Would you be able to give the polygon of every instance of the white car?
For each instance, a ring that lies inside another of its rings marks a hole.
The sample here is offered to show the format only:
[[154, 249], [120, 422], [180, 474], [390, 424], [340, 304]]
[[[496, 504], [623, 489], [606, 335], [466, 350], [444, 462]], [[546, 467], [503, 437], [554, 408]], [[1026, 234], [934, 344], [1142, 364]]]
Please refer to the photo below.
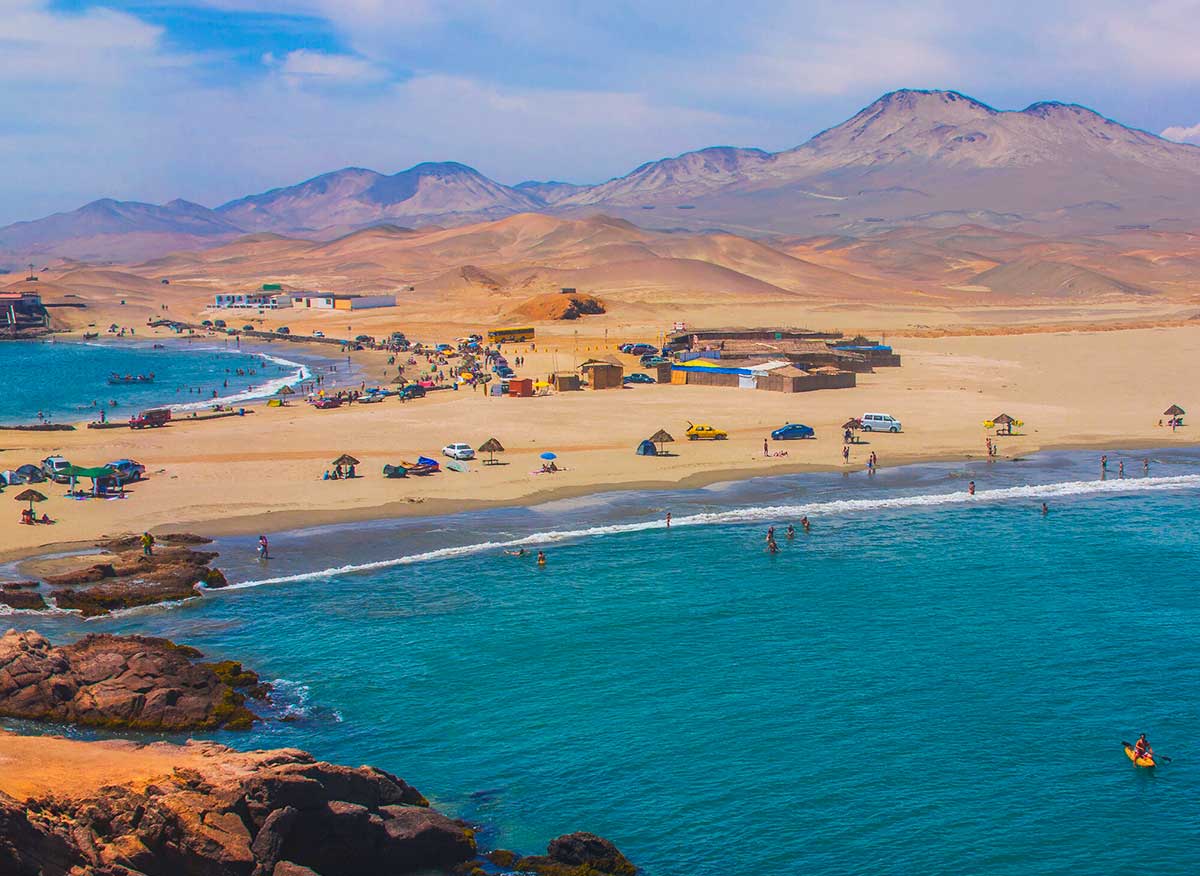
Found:
[[460, 460], [468, 460], [474, 458], [475, 452], [470, 445], [463, 443], [452, 443], [442, 449], [443, 455], [450, 458]]
[[312, 334], [313, 337], [321, 338], [325, 338], [325, 332], [318, 330], [314, 330]]
[[44, 459], [42, 462], [41, 468], [46, 477], [57, 483], [67, 483], [71, 480], [67, 473], [71, 468], [71, 465], [68, 460], [60, 456], [51, 456]]
[[861, 420], [861, 429], [865, 432], [888, 432], [897, 433], [903, 431], [901, 422], [889, 414], [881, 413], [863, 413]]

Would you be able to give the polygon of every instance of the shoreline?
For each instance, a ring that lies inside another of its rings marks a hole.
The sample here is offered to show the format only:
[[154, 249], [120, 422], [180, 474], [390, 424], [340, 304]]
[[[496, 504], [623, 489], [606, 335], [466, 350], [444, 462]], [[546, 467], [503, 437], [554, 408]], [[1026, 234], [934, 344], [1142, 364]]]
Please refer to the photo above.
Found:
[[[435, 519], [454, 514], [513, 508], [530, 508], [561, 500], [631, 493], [702, 489], [716, 484], [737, 483], [794, 475], [827, 473], [862, 474], [867, 466], [859, 463], [844, 466], [824, 463], [781, 463], [767, 473], [743, 468], [713, 469], [690, 473], [676, 480], [654, 479], [606, 484], [570, 484], [503, 499], [459, 499], [438, 497], [404, 500], [369, 506], [271, 512], [170, 524], [152, 528], [156, 535], [199, 533], [206, 537], [246, 537], [266, 532], [279, 535], [318, 527], [377, 522], [395, 519]], [[100, 539], [80, 539], [19, 548], [0, 548], [0, 564], [12, 564], [59, 554], [82, 551], [94, 547]], [[1107, 440], [1050, 443], [1029, 448], [1016, 455], [997, 456], [996, 463], [1014, 462], [1037, 454], [1058, 451], [1112, 450], [1118, 446]], [[983, 462], [984, 455], [932, 454], [897, 454], [886, 468], [890, 469], [929, 464]], [[1137, 450], [1186, 449], [1200, 445], [1166, 440], [1139, 442]]]

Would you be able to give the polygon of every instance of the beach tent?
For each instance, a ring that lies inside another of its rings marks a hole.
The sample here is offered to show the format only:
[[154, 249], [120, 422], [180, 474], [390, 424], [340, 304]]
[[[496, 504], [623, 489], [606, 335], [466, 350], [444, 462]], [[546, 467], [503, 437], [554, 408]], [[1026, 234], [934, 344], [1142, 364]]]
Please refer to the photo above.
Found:
[[64, 472], [70, 479], [70, 493], [76, 492], [75, 486], [78, 479], [82, 477], [90, 478], [93, 484], [92, 491], [95, 496], [105, 491], [108, 482], [115, 478], [116, 472], [107, 466], [93, 467], [86, 467], [71, 465]]
[[505, 448], [494, 436], [478, 448], [478, 452], [490, 454], [485, 464], [496, 464], [495, 454], [499, 452], [504, 452]]
[[641, 441], [636, 450], [636, 454], [642, 456], [658, 456], [658, 451], [654, 443], [649, 439], [645, 439]]
[[673, 436], [664, 429], [660, 429], [647, 440], [653, 443], [659, 445], [658, 453], [662, 455], [665, 451], [662, 445], [675, 442]]
[[38, 466], [31, 464], [24, 464], [14, 469], [19, 483], [23, 483], [30, 484], [43, 482], [46, 478], [42, 470]]

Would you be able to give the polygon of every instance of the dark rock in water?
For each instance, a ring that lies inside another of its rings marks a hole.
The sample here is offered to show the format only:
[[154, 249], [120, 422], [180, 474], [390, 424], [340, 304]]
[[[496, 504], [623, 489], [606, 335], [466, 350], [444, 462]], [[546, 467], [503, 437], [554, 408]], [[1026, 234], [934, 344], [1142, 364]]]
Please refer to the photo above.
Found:
[[247, 691], [259, 696], [267, 691], [255, 674], [234, 663], [204, 664], [193, 662], [202, 655], [195, 649], [156, 638], [137, 636], [89, 635], [75, 643], [57, 648], [36, 632], [9, 630], [0, 640], [0, 716], [102, 727], [150, 730], [247, 729], [259, 718], [245, 706]]
[[525, 857], [517, 861], [515, 869], [538, 873], [544, 876], [635, 876], [637, 869], [617, 848], [613, 843], [597, 835], [585, 832], [578, 832], [554, 838], [550, 843], [546, 855]]
[[38, 593], [26, 590], [8, 589], [0, 590], [0, 604], [6, 605], [14, 609], [37, 611], [43, 611], [48, 607], [43, 597]]
[[182, 751], [202, 750], [201, 765], [195, 769], [180, 767], [140, 789], [112, 784], [80, 800], [56, 795], [19, 802], [0, 794], [0, 873], [35, 876], [143, 876], [364, 876], [368, 874], [447, 873], [476, 855], [471, 830], [429, 808], [420, 794], [394, 776], [365, 766], [355, 769], [315, 761], [309, 754], [292, 749], [240, 753], [212, 743], [190, 743]]
[[[190, 533], [174, 533], [174, 534], [155, 535], [156, 542], [161, 545], [193, 546], [211, 543], [213, 539]], [[112, 552], [120, 552], [140, 549], [140, 534], [130, 534], [107, 539], [96, 543], [96, 546]]]
[[40, 586], [39, 582], [31, 580], [23, 580], [21, 581], [7, 581], [0, 583], [0, 589], [7, 590], [34, 589]]

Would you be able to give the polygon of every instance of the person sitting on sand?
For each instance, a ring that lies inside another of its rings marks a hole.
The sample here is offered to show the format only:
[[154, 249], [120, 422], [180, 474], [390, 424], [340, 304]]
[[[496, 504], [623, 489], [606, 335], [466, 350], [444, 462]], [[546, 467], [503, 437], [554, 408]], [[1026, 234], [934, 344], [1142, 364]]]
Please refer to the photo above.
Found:
[[331, 479], [330, 471], [325, 469], [322, 476], [322, 480], [327, 481]]
[[34, 525], [34, 521], [33, 512], [29, 509], [23, 509], [21, 512], [20, 524]]
[[43, 514], [38, 522], [44, 524], [51, 524], [55, 522], [45, 513]]

